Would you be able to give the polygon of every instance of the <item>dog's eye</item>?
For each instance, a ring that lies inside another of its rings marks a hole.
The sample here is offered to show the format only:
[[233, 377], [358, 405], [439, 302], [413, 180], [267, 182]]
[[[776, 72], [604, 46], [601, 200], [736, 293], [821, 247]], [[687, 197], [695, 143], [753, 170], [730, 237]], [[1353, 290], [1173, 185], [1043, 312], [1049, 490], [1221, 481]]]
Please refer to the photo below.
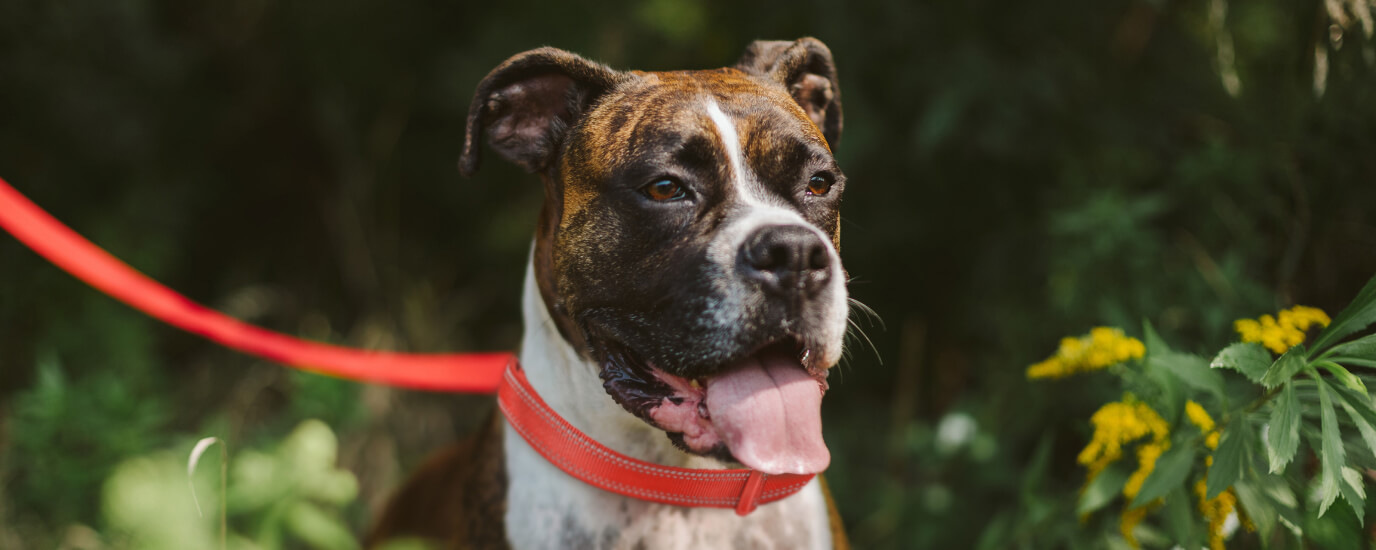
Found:
[[664, 202], [680, 200], [687, 197], [687, 192], [683, 185], [672, 179], [666, 178], [657, 180], [643, 186], [640, 190], [647, 198], [659, 202]]
[[830, 175], [823, 173], [818, 173], [811, 177], [807, 187], [807, 194], [817, 196], [826, 195], [831, 189], [834, 183], [834, 179]]

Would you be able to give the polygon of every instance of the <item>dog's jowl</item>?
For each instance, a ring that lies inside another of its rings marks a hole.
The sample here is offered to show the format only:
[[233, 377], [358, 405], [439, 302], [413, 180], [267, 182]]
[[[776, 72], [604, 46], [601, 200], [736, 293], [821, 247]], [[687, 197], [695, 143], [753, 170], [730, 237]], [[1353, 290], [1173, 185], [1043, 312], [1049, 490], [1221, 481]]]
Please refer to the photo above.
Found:
[[[543, 179], [546, 198], [536, 231], [524, 296], [525, 334], [519, 356], [530, 385], [557, 415], [593, 440], [633, 459], [682, 468], [746, 468], [767, 474], [814, 474], [826, 469], [831, 456], [822, 436], [820, 409], [829, 370], [840, 359], [847, 314], [846, 275], [839, 258], [839, 205], [847, 183], [833, 156], [842, 126], [840, 94], [831, 55], [820, 41], [805, 39], [792, 42], [755, 42], [735, 66], [715, 70], [664, 72], [617, 71], [561, 50], [545, 48], [519, 54], [497, 67], [480, 83], [471, 105], [460, 169], [467, 175], [477, 170], [485, 147]], [[545, 459], [499, 415], [476, 437], [429, 460], [394, 498], [371, 540], [420, 535], [454, 548], [828, 548], [844, 544], [819, 479], [792, 496], [765, 505], [742, 518], [729, 509], [680, 507], [623, 496], [584, 483]]]

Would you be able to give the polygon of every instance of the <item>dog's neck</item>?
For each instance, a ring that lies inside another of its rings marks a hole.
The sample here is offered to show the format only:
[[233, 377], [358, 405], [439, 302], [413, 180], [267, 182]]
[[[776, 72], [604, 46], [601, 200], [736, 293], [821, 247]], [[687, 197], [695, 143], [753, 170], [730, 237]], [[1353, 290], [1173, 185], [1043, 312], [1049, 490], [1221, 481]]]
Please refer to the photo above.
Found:
[[[506, 531], [513, 548], [662, 548], [671, 549], [712, 548], [831, 549], [826, 501], [816, 480], [793, 497], [761, 506], [748, 517], [737, 517], [731, 509], [681, 508], [632, 499], [589, 486], [551, 465], [508, 425], [505, 430], [503, 444], [509, 481], [507, 499]], [[598, 376], [598, 365], [583, 358], [560, 335], [537, 288], [533, 266], [527, 269], [523, 302], [525, 329], [520, 358], [531, 385], [553, 410], [579, 430], [615, 451], [638, 459], [666, 465], [694, 468], [720, 468], [738, 466], [685, 453], [675, 448], [664, 433], [629, 414], [605, 394]]]
[[637, 459], [664, 465], [694, 468], [714, 468], [741, 467], [712, 459], [687, 454], [674, 447], [664, 432], [635, 417], [607, 396], [599, 376], [599, 366], [579, 354], [560, 334], [538, 290], [532, 261], [526, 271], [523, 300], [524, 335], [520, 352], [521, 363], [532, 386], [552, 409], [584, 434], [618, 452]]

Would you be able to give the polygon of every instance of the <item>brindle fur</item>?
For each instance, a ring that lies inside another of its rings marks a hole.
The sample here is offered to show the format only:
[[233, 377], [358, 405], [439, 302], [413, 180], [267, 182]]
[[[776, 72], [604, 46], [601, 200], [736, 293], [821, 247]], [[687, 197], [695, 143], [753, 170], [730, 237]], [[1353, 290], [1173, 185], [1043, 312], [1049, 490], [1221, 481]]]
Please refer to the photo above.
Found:
[[395, 537], [414, 537], [443, 542], [445, 548], [473, 550], [503, 550], [509, 548], [503, 521], [506, 508], [507, 475], [502, 446], [502, 420], [495, 411], [480, 431], [461, 443], [450, 446], [427, 459], [398, 491], [368, 537], [365, 546], [372, 547]]
[[[744, 159], [771, 198], [822, 230], [839, 250], [839, 201], [846, 182], [831, 153], [839, 141], [842, 122], [839, 89], [830, 53], [820, 41], [808, 37], [792, 42], [759, 41], [751, 45], [736, 66], [707, 71], [619, 72], [559, 49], [543, 48], [516, 55], [492, 71], [477, 88], [470, 110], [460, 169], [467, 176], [477, 171], [485, 140], [497, 154], [541, 176], [546, 197], [537, 225], [532, 261], [538, 291], [561, 336], [589, 361], [601, 361], [589, 339], [606, 338], [629, 346], [662, 369], [681, 376], [702, 376], [778, 338], [807, 336], [760, 327], [788, 326], [791, 318], [808, 313], [797, 304], [750, 303], [740, 317], [749, 321], [732, 327], [704, 324], [702, 314], [723, 275], [712, 271], [704, 239], [738, 213], [723, 142], [700, 103], [708, 97], [736, 120]], [[472, 440], [445, 451], [424, 465], [399, 492], [369, 539], [370, 544], [393, 536], [414, 535], [444, 541], [449, 548], [506, 548], [503, 520], [506, 482], [499, 429], [490, 426]], [[681, 180], [700, 198], [691, 209], [679, 204], [646, 203], [637, 188], [665, 175]], [[821, 172], [835, 180], [832, 193], [809, 197], [802, 192], [810, 176]], [[838, 521], [832, 531], [839, 549], [845, 542]]]

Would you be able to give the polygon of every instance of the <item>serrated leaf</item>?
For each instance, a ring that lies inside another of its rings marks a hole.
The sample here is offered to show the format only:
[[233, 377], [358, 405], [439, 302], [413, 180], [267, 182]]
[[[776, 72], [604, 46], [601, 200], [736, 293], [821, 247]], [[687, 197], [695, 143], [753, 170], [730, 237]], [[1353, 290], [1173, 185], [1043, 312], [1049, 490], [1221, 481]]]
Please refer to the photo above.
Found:
[[1208, 470], [1206, 485], [1206, 499], [1212, 499], [1233, 485], [1239, 479], [1242, 469], [1242, 459], [1246, 445], [1249, 439], [1249, 432], [1250, 428], [1244, 419], [1246, 414], [1238, 414], [1222, 432], [1221, 439], [1217, 449], [1213, 454], [1213, 463]]
[[1354, 468], [1345, 466], [1341, 470], [1340, 488], [1342, 496], [1350, 505], [1360, 523], [1364, 524], [1365, 500], [1366, 496], [1363, 486], [1363, 475]]
[[1129, 470], [1121, 461], [1109, 466], [1091, 481], [1085, 488], [1080, 497], [1076, 511], [1077, 515], [1082, 516], [1093, 513], [1110, 503], [1119, 495], [1130, 474]]
[[1247, 481], [1240, 481], [1233, 486], [1242, 510], [1255, 526], [1260, 539], [1264, 545], [1268, 540], [1277, 523], [1277, 513], [1275, 503], [1260, 490]]
[[1257, 343], [1234, 343], [1223, 350], [1210, 362], [1210, 367], [1214, 369], [1228, 368], [1241, 373], [1253, 382], [1260, 382], [1272, 363], [1272, 356], [1263, 346]]
[[1339, 397], [1338, 402], [1352, 420], [1368, 447], [1373, 456], [1376, 456], [1376, 427], [1373, 427], [1372, 421], [1375, 420], [1368, 404], [1366, 407], [1366, 412], [1359, 411], [1357, 407], [1363, 406], [1360, 402], [1355, 406], [1351, 404], [1345, 394], [1339, 392]]
[[1348, 306], [1334, 318], [1331, 324], [1322, 331], [1315, 341], [1313, 348], [1316, 352], [1333, 343], [1376, 322], [1376, 276], [1373, 276], [1362, 289]]
[[1329, 384], [1320, 378], [1317, 385], [1320, 401], [1321, 433], [1321, 449], [1316, 449], [1320, 456], [1322, 479], [1319, 490], [1320, 505], [1318, 514], [1321, 518], [1342, 490], [1342, 469], [1345, 464], [1345, 454]]
[[1298, 499], [1289, 483], [1284, 478], [1277, 476], [1264, 476], [1257, 479], [1265, 484], [1260, 487], [1265, 495], [1274, 503], [1279, 522], [1298, 537], [1304, 535], [1304, 519]]
[[1148, 355], [1149, 364], [1153, 367], [1170, 373], [1192, 388], [1222, 397], [1224, 382], [1219, 372], [1209, 368], [1209, 363], [1204, 359], [1191, 354], [1171, 352]]
[[1273, 406], [1266, 441], [1269, 469], [1272, 474], [1282, 472], [1287, 464], [1291, 461], [1298, 449], [1301, 414], [1300, 406], [1292, 384], [1287, 381]]
[[1342, 385], [1348, 388], [1359, 392], [1364, 395], [1368, 394], [1367, 389], [1362, 381], [1345, 368], [1337, 364], [1330, 361], [1322, 361], [1317, 364], [1333, 374], [1335, 380], [1339, 381]]
[[1261, 382], [1266, 388], [1271, 389], [1290, 379], [1307, 365], [1304, 346], [1301, 344], [1290, 349], [1272, 364], [1263, 376]]
[[1144, 505], [1167, 494], [1174, 489], [1182, 486], [1191, 469], [1195, 455], [1195, 450], [1193, 446], [1181, 444], [1174, 446], [1165, 452], [1156, 462], [1154, 468], [1145, 480], [1141, 489], [1134, 499], [1129, 507], [1134, 508]]
[[1330, 355], [1360, 358], [1376, 359], [1376, 334], [1372, 334], [1355, 340], [1337, 345], [1330, 351]]

